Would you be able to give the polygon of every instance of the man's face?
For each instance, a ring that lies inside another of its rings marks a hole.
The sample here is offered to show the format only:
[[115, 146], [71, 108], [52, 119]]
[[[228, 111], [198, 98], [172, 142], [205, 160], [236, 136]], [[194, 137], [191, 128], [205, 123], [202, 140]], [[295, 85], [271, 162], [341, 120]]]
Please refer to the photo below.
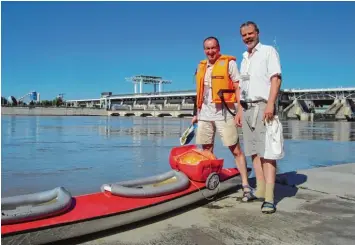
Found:
[[259, 36], [253, 25], [248, 25], [241, 28], [241, 34], [243, 41], [246, 45], [248, 49], [248, 50], [252, 50], [257, 44], [259, 41]]
[[216, 41], [217, 40], [211, 39], [207, 40], [206, 40], [204, 44], [204, 51], [210, 63], [212, 63], [212, 64], [219, 58], [220, 54], [220, 49]]

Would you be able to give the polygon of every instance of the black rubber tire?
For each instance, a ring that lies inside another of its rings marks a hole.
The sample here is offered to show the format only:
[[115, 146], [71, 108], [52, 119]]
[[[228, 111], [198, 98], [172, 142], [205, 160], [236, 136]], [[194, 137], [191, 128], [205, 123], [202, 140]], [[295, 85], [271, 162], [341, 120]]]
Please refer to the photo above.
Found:
[[206, 184], [206, 188], [209, 190], [213, 190], [217, 188], [219, 186], [220, 182], [219, 175], [217, 173], [213, 172], [207, 177], [205, 184]]

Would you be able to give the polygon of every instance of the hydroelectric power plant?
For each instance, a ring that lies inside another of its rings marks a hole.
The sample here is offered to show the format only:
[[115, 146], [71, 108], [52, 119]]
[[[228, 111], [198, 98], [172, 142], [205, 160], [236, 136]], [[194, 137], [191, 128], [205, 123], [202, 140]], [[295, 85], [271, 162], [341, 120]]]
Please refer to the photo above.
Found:
[[[112, 92], [102, 92], [99, 98], [64, 100], [60, 107], [54, 108], [15, 108], [3, 107], [3, 114], [38, 115], [97, 115], [120, 116], [159, 117], [191, 117], [193, 112], [194, 102], [196, 94], [195, 90], [167, 91], [163, 91], [163, 85], [172, 83], [172, 81], [158, 76], [137, 75], [125, 79], [134, 85], [134, 93], [126, 94], [115, 94]], [[285, 119], [290, 119], [306, 121], [321, 120], [338, 120], [355, 121], [355, 87], [350, 88], [330, 88], [308, 89], [281, 89], [277, 103], [279, 116]], [[19, 99], [20, 102], [24, 97], [29, 97], [34, 101], [39, 101], [39, 93], [32, 91]], [[153, 85], [154, 92], [143, 92], [143, 85]], [[16, 99], [12, 97], [12, 102]], [[85, 109], [85, 112], [79, 111]]]
[[[87, 99], [69, 100], [65, 101], [67, 106], [94, 108], [92, 107], [101, 108], [107, 110], [109, 115], [120, 116], [155, 116], [162, 117], [166, 116], [181, 117], [192, 116], [193, 106], [196, 93], [194, 90], [173, 91], [165, 92], [161, 88], [163, 84], [171, 83], [171, 81], [155, 76], [146, 76], [141, 75], [126, 79], [134, 84], [134, 94], [114, 94], [110, 92], [101, 93], [101, 97], [94, 99]], [[310, 89], [281, 89], [278, 101], [278, 112], [284, 119], [309, 120], [314, 120], [315, 115], [316, 116], [326, 120], [346, 120], [351, 121], [355, 119], [355, 87], [351, 88], [332, 88]], [[144, 93], [142, 89], [143, 84], [150, 84], [154, 86], [154, 92]], [[159, 90], [155, 90], [158, 84]], [[139, 93], [137, 88], [139, 84]]]

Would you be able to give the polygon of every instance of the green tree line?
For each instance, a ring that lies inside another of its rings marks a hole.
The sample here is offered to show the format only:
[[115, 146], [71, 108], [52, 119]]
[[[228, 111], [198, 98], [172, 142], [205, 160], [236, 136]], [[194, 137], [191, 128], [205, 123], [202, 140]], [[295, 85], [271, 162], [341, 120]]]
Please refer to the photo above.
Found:
[[28, 104], [22, 101], [17, 102], [13, 101], [13, 103], [9, 103], [6, 99], [2, 97], [1, 105], [16, 106], [39, 106], [50, 107], [54, 106], [58, 107], [63, 105], [64, 103], [64, 101], [59, 97], [52, 100], [43, 100], [39, 102], [35, 101], [32, 101], [28, 103]]

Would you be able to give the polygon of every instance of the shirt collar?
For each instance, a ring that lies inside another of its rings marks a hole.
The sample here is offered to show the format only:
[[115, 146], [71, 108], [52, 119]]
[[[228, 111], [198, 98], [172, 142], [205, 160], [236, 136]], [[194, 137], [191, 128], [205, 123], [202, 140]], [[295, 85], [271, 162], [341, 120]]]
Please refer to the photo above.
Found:
[[[255, 52], [260, 50], [262, 46], [261, 42], [259, 41], [257, 45], [253, 48], [252, 53], [253, 54]], [[248, 51], [246, 51], [243, 53], [243, 57], [248, 58], [249, 54]]]

